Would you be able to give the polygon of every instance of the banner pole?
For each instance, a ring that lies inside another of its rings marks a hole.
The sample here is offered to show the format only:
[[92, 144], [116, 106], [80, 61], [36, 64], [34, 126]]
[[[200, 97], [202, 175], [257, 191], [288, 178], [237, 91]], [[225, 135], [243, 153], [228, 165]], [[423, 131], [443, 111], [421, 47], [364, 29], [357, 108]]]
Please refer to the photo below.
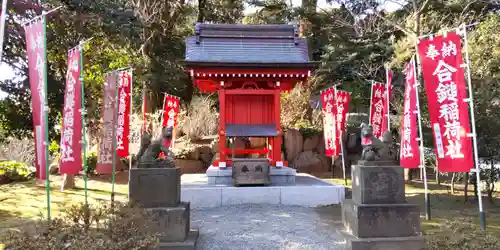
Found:
[[463, 29], [463, 34], [464, 38], [466, 63], [467, 73], [467, 78], [469, 94], [469, 98], [466, 100], [469, 102], [469, 106], [471, 115], [472, 129], [472, 134], [467, 136], [472, 136], [473, 142], [474, 155], [475, 167], [477, 186], [478, 196], [478, 201], [480, 220], [480, 227], [481, 231], [486, 231], [486, 218], [485, 213], [483, 209], [481, 187], [480, 168], [478, 155], [477, 142], [477, 134], [476, 129], [474, 108], [473, 93], [471, 78], [470, 59], [469, 57], [467, 33], [467, 26], [463, 23], [459, 29]]
[[84, 82], [84, 71], [83, 73], [84, 67], [83, 65], [84, 61], [83, 57], [84, 55], [84, 47], [83, 49], [84, 43], [80, 42], [79, 46], [80, 60], [80, 71], [81, 93], [81, 104], [82, 126], [82, 132], [83, 154], [83, 170], [84, 188], [84, 192], [85, 206], [88, 207], [88, 197], [87, 174], [88, 171], [87, 166], [87, 153], [86, 146], [87, 148], [86, 132], [85, 125], [86, 127], [85, 120], [86, 111], [85, 108], [85, 94], [84, 89], [85, 91]]
[[345, 157], [343, 143], [343, 131], [340, 131], [340, 143], [342, 159], [343, 176], [345, 184], [346, 187], [348, 183], [347, 184], [346, 170], [345, 161]]
[[417, 51], [412, 59], [414, 63], [413, 72], [416, 82], [415, 86], [416, 104], [417, 109], [415, 112], [418, 116], [419, 142], [420, 164], [420, 168], [423, 173], [423, 178], [425, 193], [426, 220], [431, 220], [430, 195], [428, 189], [428, 183], [425, 162], [425, 158], [423, 140], [422, 120], [421, 116], [419, 95], [420, 81], [417, 72], [418, 60], [416, 59], [418, 55], [418, 46], [416, 46]]
[[370, 100], [369, 116], [369, 119], [368, 124], [372, 125], [371, 124], [372, 118], [372, 110], [373, 94], [373, 90], [374, 82], [375, 81], [371, 80], [371, 85]]
[[[343, 131], [339, 131], [339, 142], [341, 153], [341, 157], [342, 155], [341, 161], [343, 173], [343, 177], [345, 184], [346, 187], [347, 185], [346, 171], [345, 162], [345, 157], [343, 143]], [[337, 91], [336, 87], [334, 88], [335, 92], [335, 100], [336, 112], [337, 114], [334, 114], [335, 119], [334, 130], [335, 132], [338, 127], [338, 123], [344, 121], [337, 121], [338, 116], [337, 116], [338, 112], [338, 108]]]
[[116, 71], [113, 71], [112, 74], [114, 74], [115, 92], [115, 97], [113, 107], [114, 105], [114, 116], [113, 133], [113, 145], [112, 176], [112, 180], [111, 201], [111, 207], [114, 208], [115, 194], [115, 176], [116, 172], [117, 156], [117, 147], [116, 128], [118, 117], [117, 107], [118, 101], [118, 82], [117, 78]]
[[130, 152], [131, 146], [130, 148], [131, 142], [131, 137], [132, 125], [133, 109], [133, 71], [131, 68], [130, 73], [130, 103], [129, 122], [129, 136], [128, 134], [129, 139], [128, 144], [129, 142], [129, 171], [132, 167], [132, 162], [133, 156]]
[[161, 130], [163, 130], [164, 116], [165, 112], [166, 98], [169, 95], [166, 93], [164, 93], [164, 97], [162, 109], [161, 116], [161, 122], [160, 127], [161, 125]]
[[389, 70], [387, 66], [385, 66], [386, 76], [386, 93], [387, 103], [386, 107], [387, 109], [386, 113], [387, 121], [387, 130], [390, 131], [391, 131], [390, 122], [390, 98], [389, 91], [390, 93], [389, 86]]
[[7, 10], [7, 0], [3, 0], [2, 5], [1, 17], [0, 24], [0, 63], [2, 62], [3, 54], [3, 50], [4, 38], [6, 22]]
[[47, 70], [47, 50], [46, 45], [47, 47], [46, 30], [47, 32], [45, 14], [42, 14], [42, 23], [44, 31], [43, 30], [44, 36], [43, 34], [44, 40], [44, 85], [44, 111], [45, 115], [44, 116], [45, 129], [44, 148], [45, 152], [46, 184], [47, 208], [47, 217], [50, 222], [51, 216], [50, 201], [50, 197], [49, 164], [48, 165], [49, 157], [48, 144], [49, 138], [48, 117], [49, 109], [48, 102], [47, 79], [48, 75]]

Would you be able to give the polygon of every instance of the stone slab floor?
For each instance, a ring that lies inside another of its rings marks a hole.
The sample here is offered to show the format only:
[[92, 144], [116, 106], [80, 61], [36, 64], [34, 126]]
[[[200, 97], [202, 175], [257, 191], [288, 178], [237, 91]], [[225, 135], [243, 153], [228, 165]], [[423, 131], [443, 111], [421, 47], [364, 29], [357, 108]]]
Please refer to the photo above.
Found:
[[329, 207], [311, 208], [294, 206], [256, 205], [248, 205], [226, 206], [217, 208], [192, 210], [191, 221], [192, 227], [199, 228], [200, 232], [197, 249], [210, 250], [237, 250], [242, 249], [271, 250], [277, 249], [296, 250], [335, 250], [344, 248], [344, 238], [337, 233], [336, 229], [342, 226], [338, 207], [333, 206]]

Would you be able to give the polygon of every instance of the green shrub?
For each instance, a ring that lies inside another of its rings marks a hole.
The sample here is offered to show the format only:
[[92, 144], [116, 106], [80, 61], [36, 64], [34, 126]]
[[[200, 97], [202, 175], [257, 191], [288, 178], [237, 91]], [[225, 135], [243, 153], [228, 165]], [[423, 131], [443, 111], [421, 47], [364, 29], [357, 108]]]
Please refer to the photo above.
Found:
[[86, 160], [87, 158], [87, 174], [94, 174], [96, 173], [97, 157], [97, 152], [88, 152], [87, 155]]
[[59, 157], [60, 153], [60, 149], [59, 142], [58, 142], [54, 140], [53, 139], [48, 148], [48, 149], [51, 156], [55, 157]]
[[13, 182], [24, 181], [32, 179], [35, 177], [35, 173], [36, 171], [34, 167], [32, 167], [20, 162], [11, 161], [7, 161], [5, 162], [0, 162], [0, 175], [2, 175], [10, 181]]
[[54, 218], [50, 221], [42, 220], [35, 223], [32, 228], [28, 227], [24, 228], [19, 231], [11, 231], [1, 235], [0, 242], [5, 243], [5, 249], [14, 250], [62, 249], [74, 250], [89, 249], [107, 249], [111, 250], [132, 249], [150, 249], [158, 241], [148, 228], [155, 228], [151, 217], [143, 210], [127, 204], [115, 204], [114, 209], [107, 205], [103, 205], [87, 207], [83, 204], [78, 204], [67, 207], [62, 218]]

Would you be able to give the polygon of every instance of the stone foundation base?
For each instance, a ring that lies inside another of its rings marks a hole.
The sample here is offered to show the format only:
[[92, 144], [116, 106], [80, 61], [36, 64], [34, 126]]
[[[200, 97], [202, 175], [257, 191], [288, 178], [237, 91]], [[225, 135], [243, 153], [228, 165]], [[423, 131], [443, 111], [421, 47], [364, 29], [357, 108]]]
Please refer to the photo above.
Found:
[[195, 250], [199, 233], [198, 229], [191, 229], [189, 232], [187, 237], [185, 241], [179, 242], [160, 242], [157, 246], [156, 250]]
[[[207, 169], [206, 174], [208, 178], [208, 185], [233, 185], [232, 171], [232, 167], [224, 168], [224, 169], [212, 166]], [[276, 185], [291, 184], [295, 183], [296, 170], [292, 168], [286, 167], [277, 168], [271, 166], [269, 176], [272, 184]]]
[[378, 238], [358, 238], [353, 235], [349, 233], [344, 231], [340, 231], [340, 234], [346, 238], [346, 250], [426, 250], [427, 248], [424, 237], [420, 236], [402, 237]]
[[177, 206], [173, 207], [169, 207], [146, 209], [151, 215], [154, 221], [156, 222], [154, 226], [152, 225], [150, 230], [154, 233], [158, 233], [161, 235], [158, 236], [161, 242], [173, 242], [184, 241], [188, 236], [190, 229], [190, 202], [182, 202]]
[[366, 238], [389, 237], [395, 237], [418, 236], [420, 232], [420, 219], [419, 206], [412, 204], [358, 204], [352, 200], [349, 199], [344, 201], [342, 205], [342, 216], [346, 229], [357, 237]]

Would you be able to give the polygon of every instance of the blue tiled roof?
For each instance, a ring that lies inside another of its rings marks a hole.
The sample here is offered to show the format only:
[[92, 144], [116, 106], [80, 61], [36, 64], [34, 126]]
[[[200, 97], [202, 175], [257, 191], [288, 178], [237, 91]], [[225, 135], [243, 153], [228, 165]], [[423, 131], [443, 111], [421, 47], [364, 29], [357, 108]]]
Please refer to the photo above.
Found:
[[185, 61], [190, 62], [242, 63], [306, 63], [310, 63], [307, 43], [306, 39], [297, 37], [296, 28], [292, 25], [236, 25], [204, 24], [197, 24], [197, 36], [192, 36], [187, 38], [186, 54]]

